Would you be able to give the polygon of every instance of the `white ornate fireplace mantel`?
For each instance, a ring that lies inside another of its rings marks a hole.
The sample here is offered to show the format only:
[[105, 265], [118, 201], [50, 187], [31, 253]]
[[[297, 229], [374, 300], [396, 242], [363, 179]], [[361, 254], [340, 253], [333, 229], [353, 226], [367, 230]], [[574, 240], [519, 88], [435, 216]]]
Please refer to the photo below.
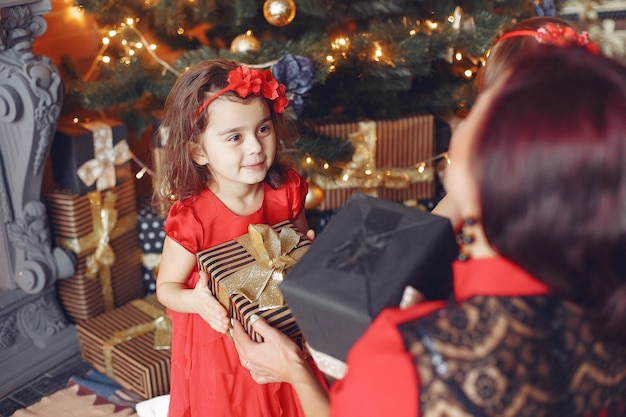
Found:
[[50, 12], [50, 0], [0, 0], [0, 328], [0, 367], [2, 374], [0, 381], [0, 396], [4, 395], [78, 352], [75, 330], [66, 320], [56, 296], [56, 281], [74, 273], [73, 258], [66, 252], [52, 245], [46, 209], [40, 198], [44, 171], [63, 98], [63, 86], [59, 74], [48, 58], [31, 53], [34, 38], [44, 33], [47, 26], [41, 15]]

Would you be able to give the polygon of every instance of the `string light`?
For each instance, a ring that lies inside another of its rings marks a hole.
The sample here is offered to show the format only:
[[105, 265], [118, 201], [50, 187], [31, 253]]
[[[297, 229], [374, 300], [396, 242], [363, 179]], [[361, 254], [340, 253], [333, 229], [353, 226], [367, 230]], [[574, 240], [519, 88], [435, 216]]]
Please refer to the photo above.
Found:
[[[119, 42], [126, 50], [126, 56], [119, 60], [124, 64], [129, 66], [132, 62], [131, 57], [135, 56], [138, 50], [145, 50], [150, 56], [153, 59], [163, 67], [165, 71], [169, 71], [178, 77], [178, 72], [169, 64], [156, 55], [155, 51], [158, 47], [153, 43], [149, 43], [141, 31], [137, 28], [135, 23], [140, 20], [137, 18], [128, 17], [119, 25], [130, 30], [139, 38], [139, 42], [133, 42], [131, 48], [128, 39], [123, 39]], [[118, 33], [114, 28], [108, 31], [108, 37], [103, 37], [101, 48], [95, 58], [90, 67], [83, 78], [85, 81], [89, 79], [95, 70], [99, 61], [106, 64], [110, 63], [111, 58], [103, 55], [110, 44], [110, 38], [116, 37]]]

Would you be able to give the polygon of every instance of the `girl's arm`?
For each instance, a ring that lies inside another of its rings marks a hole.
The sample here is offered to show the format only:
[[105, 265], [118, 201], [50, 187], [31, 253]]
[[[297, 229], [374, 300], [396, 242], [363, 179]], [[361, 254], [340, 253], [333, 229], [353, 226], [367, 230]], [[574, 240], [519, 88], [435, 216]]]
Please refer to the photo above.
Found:
[[264, 343], [256, 343], [251, 339], [237, 320], [232, 320], [233, 327], [232, 334], [242, 365], [248, 368], [254, 380], [259, 383], [282, 382], [287, 382], [293, 387], [297, 394], [306, 417], [327, 417], [329, 413], [329, 404], [326, 391], [320, 383], [306, 361], [299, 347], [283, 333], [267, 324], [262, 318], [255, 321], [251, 320], [254, 328], [264, 339]]
[[196, 255], [191, 253], [172, 239], [165, 237], [162, 255], [157, 279], [156, 292], [158, 300], [166, 307], [177, 312], [188, 313], [197, 313], [218, 332], [225, 333], [230, 326], [226, 310], [215, 298], [211, 293], [208, 287], [208, 274], [202, 273], [194, 289], [189, 287], [185, 284], [191, 272], [197, 265]]

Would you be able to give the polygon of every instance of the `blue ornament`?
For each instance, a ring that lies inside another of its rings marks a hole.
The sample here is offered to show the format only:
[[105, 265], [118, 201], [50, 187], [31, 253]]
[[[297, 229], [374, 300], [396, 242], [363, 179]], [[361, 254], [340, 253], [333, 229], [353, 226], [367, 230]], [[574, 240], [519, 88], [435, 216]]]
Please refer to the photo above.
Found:
[[556, 16], [556, 5], [554, 0], [545, 0], [537, 2], [533, 0], [533, 7], [535, 16]]
[[272, 71], [275, 77], [278, 81], [286, 86], [286, 95], [294, 109], [297, 116], [301, 113], [304, 107], [304, 98], [313, 85], [314, 67], [312, 59], [302, 56], [292, 56], [289, 52], [285, 52], [284, 56], [276, 63]]

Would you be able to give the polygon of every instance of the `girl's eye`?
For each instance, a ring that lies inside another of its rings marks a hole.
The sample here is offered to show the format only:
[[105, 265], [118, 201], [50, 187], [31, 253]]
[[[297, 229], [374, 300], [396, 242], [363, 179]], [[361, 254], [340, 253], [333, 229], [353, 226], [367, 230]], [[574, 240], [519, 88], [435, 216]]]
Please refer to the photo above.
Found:
[[259, 133], [264, 134], [268, 134], [271, 130], [271, 126], [269, 125], [264, 125], [259, 128]]
[[229, 136], [227, 140], [231, 142], [235, 142], [240, 140], [241, 139], [241, 135], [237, 135], [239, 134], [235, 135]]

